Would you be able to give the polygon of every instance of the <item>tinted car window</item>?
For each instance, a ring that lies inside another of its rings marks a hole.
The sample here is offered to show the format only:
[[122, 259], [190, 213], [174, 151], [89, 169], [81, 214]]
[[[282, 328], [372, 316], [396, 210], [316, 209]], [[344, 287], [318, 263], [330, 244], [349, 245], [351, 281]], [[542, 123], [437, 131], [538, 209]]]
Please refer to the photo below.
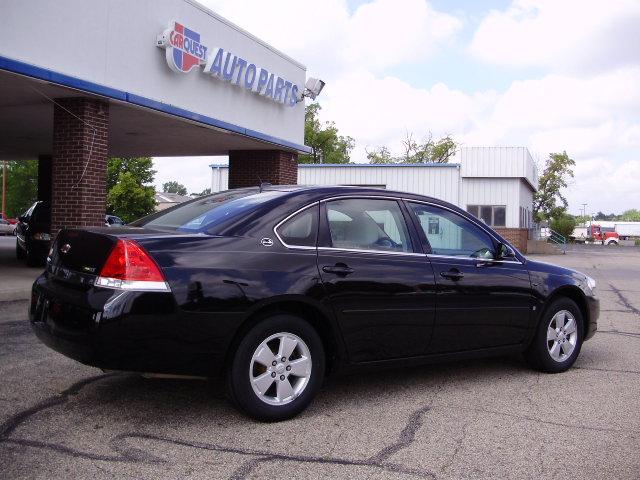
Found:
[[327, 214], [331, 238], [332, 246], [338, 248], [406, 252], [411, 252], [412, 248], [407, 228], [400, 208], [397, 202], [393, 200], [377, 199], [347, 199], [327, 202]]
[[50, 210], [49, 206], [44, 203], [40, 203], [35, 206], [32, 212], [30, 221], [36, 223], [46, 223], [50, 222], [50, 216], [51, 218]]
[[317, 206], [308, 208], [289, 219], [276, 229], [279, 236], [284, 243], [291, 246], [316, 246], [317, 230], [318, 210]]
[[493, 258], [493, 242], [490, 236], [483, 230], [465, 218], [451, 211], [430, 205], [410, 203], [410, 208], [414, 213], [428, 240], [433, 254], [440, 255], [482, 258]]
[[285, 192], [277, 191], [267, 191], [259, 192], [255, 189], [247, 190], [226, 191], [189, 202], [144, 218], [132, 223], [131, 226], [143, 226], [152, 227], [160, 230], [194, 232], [210, 232], [217, 225], [226, 220], [250, 211], [262, 204], [281, 196]]

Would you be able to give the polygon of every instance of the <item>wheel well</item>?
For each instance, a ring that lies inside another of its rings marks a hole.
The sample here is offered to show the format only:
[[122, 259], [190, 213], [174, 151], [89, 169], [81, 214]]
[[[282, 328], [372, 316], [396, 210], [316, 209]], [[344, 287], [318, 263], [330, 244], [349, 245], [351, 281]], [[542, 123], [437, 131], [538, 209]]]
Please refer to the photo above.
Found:
[[573, 300], [579, 308], [583, 318], [584, 337], [588, 336], [589, 322], [589, 312], [587, 302], [585, 297], [578, 287], [566, 286], [568, 287], [562, 287], [555, 291], [547, 301], [545, 307], [549, 305], [558, 298], [564, 297]]
[[252, 313], [242, 324], [236, 332], [227, 352], [226, 357], [225, 365], [229, 365], [231, 360], [231, 356], [240, 342], [246, 332], [262, 320], [270, 316], [280, 314], [290, 314], [301, 318], [308, 322], [314, 328], [321, 338], [325, 352], [326, 365], [325, 366], [325, 375], [329, 375], [336, 364], [337, 354], [336, 333], [329, 320], [325, 314], [318, 308], [302, 302], [292, 301], [285, 301], [267, 305]]

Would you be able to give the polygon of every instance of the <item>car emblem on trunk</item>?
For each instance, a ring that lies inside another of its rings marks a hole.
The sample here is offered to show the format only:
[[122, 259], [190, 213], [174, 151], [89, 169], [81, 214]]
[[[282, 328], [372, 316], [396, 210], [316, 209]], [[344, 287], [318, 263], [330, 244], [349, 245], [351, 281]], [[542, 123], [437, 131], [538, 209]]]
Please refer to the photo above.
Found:
[[60, 247], [60, 251], [61, 253], [65, 254], [69, 252], [71, 248], [70, 244], [66, 243], [68, 244], [65, 244]]
[[269, 238], [266, 237], [261, 239], [261, 244], [266, 247], [269, 247], [273, 245], [273, 240]]

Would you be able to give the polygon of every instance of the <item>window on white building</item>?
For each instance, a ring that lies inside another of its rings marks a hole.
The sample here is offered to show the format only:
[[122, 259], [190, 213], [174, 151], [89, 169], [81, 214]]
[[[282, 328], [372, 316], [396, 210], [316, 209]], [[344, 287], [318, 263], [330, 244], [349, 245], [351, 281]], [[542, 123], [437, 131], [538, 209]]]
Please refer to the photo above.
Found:
[[480, 219], [488, 225], [494, 227], [502, 227], [506, 226], [506, 206], [502, 205], [467, 205], [467, 212], [468, 212]]

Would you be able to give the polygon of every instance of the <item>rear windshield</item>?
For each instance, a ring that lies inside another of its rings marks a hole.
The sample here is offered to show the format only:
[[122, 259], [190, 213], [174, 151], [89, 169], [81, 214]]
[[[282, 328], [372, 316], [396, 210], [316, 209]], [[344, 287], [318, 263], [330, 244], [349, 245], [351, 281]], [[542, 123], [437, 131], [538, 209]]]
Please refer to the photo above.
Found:
[[143, 226], [165, 231], [180, 231], [197, 233], [202, 232], [214, 233], [215, 227], [230, 219], [250, 212], [260, 205], [281, 196], [285, 192], [277, 191], [267, 191], [259, 192], [254, 189], [249, 190], [235, 190], [225, 191], [174, 207], [143, 218], [132, 223], [131, 226]]

